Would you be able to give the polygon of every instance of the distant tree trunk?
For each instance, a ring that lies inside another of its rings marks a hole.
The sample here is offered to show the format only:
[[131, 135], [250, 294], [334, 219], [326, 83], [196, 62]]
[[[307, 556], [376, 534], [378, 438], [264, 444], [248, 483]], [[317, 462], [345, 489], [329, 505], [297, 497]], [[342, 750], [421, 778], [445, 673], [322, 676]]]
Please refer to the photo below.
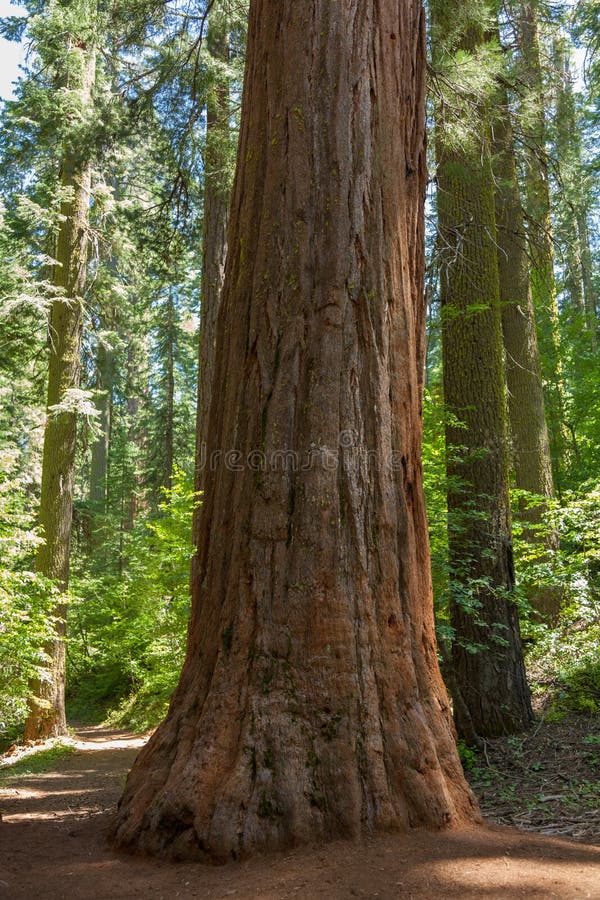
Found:
[[[204, 172], [204, 207], [200, 329], [199, 342], [195, 490], [201, 492], [204, 486], [208, 424], [215, 357], [216, 326], [224, 275], [227, 249], [227, 228], [230, 193], [228, 169], [229, 120], [230, 110], [228, 85], [217, 79], [209, 93], [207, 107], [207, 129]], [[226, 63], [229, 59], [229, 23], [222, 11], [214, 10], [211, 15], [207, 37], [207, 50], [216, 59]], [[197, 546], [199, 535], [200, 506], [194, 512], [193, 543]]]
[[560, 483], [566, 450], [566, 439], [564, 421], [564, 408], [556, 284], [554, 270], [554, 252], [551, 213], [545, 96], [540, 49], [538, 17], [538, 0], [525, 0], [518, 5], [517, 28], [523, 78], [527, 91], [524, 103], [525, 163], [525, 192], [531, 267], [530, 272], [532, 293], [537, 323], [543, 378], [546, 385], [546, 409], [556, 484], [560, 492]]
[[100, 339], [97, 351], [96, 369], [97, 373], [97, 388], [100, 393], [96, 398], [95, 403], [99, 413], [98, 426], [100, 433], [97, 439], [93, 442], [91, 450], [90, 479], [90, 501], [92, 505], [92, 514], [101, 516], [106, 513], [107, 501], [107, 483], [112, 404], [111, 397], [113, 379], [114, 357], [113, 351]]
[[208, 432], [208, 454], [220, 452], [220, 462], [207, 476], [186, 661], [167, 719], [138, 757], [119, 807], [114, 832], [118, 845], [173, 857], [223, 860], [311, 841], [421, 825], [443, 827], [474, 818], [475, 808], [457, 757], [448, 701], [437, 664], [421, 465], [421, 418], [425, 306], [423, 299], [425, 151], [424, 88], [425, 61], [424, 20], [419, 2], [299, 3], [295, 0], [251, 0], [238, 167], [231, 208], [230, 245], [217, 332], [216, 364]]
[[164, 464], [163, 485], [167, 490], [171, 489], [174, 458], [174, 416], [175, 382], [174, 360], [175, 352], [175, 311], [172, 288], [169, 288], [167, 304], [165, 350], [165, 375], [166, 379], [165, 398]]
[[559, 74], [557, 90], [555, 121], [556, 143], [561, 189], [558, 203], [560, 223], [562, 227], [562, 240], [566, 248], [565, 284], [569, 297], [572, 310], [589, 334], [589, 346], [594, 351], [597, 346], [597, 325], [596, 300], [592, 277], [592, 263], [588, 227], [591, 187], [589, 175], [585, 171], [581, 134], [581, 128], [573, 90], [573, 81], [570, 69], [570, 50], [563, 39], [554, 42], [553, 52], [555, 68]]
[[[529, 263], [526, 234], [517, 176], [512, 126], [506, 89], [498, 85], [493, 123], [493, 168], [495, 180], [495, 202], [498, 250], [499, 291], [504, 344], [512, 459], [517, 488], [551, 500], [554, 496], [554, 487], [534, 308], [529, 277]], [[530, 599], [537, 612], [553, 621], [559, 614], [561, 598], [559, 592], [542, 586]], [[521, 513], [523, 520], [534, 526], [540, 524], [547, 507], [542, 503], [523, 507]], [[551, 533], [539, 537], [533, 529], [529, 534], [532, 541], [541, 541], [551, 550], [556, 548], [556, 536]]]
[[[64, 295], [53, 301], [49, 327], [49, 365], [46, 422], [43, 447], [40, 522], [45, 540], [36, 557], [36, 570], [54, 581], [62, 592], [68, 584], [77, 424], [75, 412], [51, 410], [65, 399], [66, 392], [79, 387], [83, 302], [88, 254], [88, 223], [91, 181], [91, 166], [80, 159], [77, 147], [66, 151], [62, 164], [61, 183], [66, 196], [61, 205], [61, 218], [55, 255], [57, 263], [54, 269], [53, 283]], [[59, 603], [54, 612], [57, 619], [55, 639], [45, 648], [50, 660], [44, 676], [32, 686], [34, 694], [25, 726], [25, 740], [66, 734], [64, 698], [65, 680], [65, 604]], [[95, 54], [79, 48], [81, 60], [81, 84], [77, 86], [82, 106], [89, 105], [95, 74]]]
[[126, 383], [127, 437], [130, 448], [130, 455], [133, 459], [131, 465], [132, 470], [130, 480], [122, 489], [127, 491], [125, 502], [125, 513], [123, 529], [130, 532], [134, 529], [144, 489], [144, 478], [139, 469], [138, 457], [144, 456], [148, 439], [146, 429], [140, 417], [140, 412], [143, 402], [147, 401], [148, 357], [142, 341], [138, 337], [130, 339], [127, 351], [126, 372]]
[[[453, 659], [454, 674], [475, 731], [482, 737], [521, 730], [530, 723], [532, 715], [522, 653], [517, 609], [512, 598], [514, 579], [509, 493], [505, 383], [501, 325], [495, 215], [488, 112], [483, 104], [478, 108], [475, 98], [462, 109], [472, 125], [469, 136], [459, 149], [445, 141], [446, 130], [452, 128], [454, 116], [461, 115], [458, 93], [449, 106], [437, 104], [436, 137], [444, 395], [448, 418], [446, 429], [449, 527], [449, 559], [451, 575], [451, 623], [454, 628]], [[435, 39], [449, 33], [460, 14], [459, 1], [438, 0], [432, 6]], [[472, 52], [485, 40], [480, 26], [475, 22], [466, 28], [456, 49]]]
[[598, 327], [597, 296], [593, 278], [593, 258], [590, 241], [587, 210], [583, 207], [579, 212], [577, 223], [578, 229], [579, 244], [581, 249], [581, 261], [583, 285], [584, 306], [586, 326], [590, 335], [592, 349], [596, 351], [598, 347]]

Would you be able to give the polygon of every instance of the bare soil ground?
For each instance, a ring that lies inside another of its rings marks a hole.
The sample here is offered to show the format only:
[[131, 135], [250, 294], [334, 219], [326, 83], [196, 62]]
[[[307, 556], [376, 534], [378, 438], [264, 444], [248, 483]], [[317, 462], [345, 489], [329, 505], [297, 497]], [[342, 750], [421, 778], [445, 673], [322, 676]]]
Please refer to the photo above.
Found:
[[220, 867], [168, 863], [118, 854], [106, 844], [106, 830], [129, 768], [141, 743], [137, 736], [96, 728], [81, 732], [75, 752], [58, 760], [52, 770], [39, 774], [17, 776], [0, 787], [0, 897], [10, 900], [128, 900], [132, 898], [236, 898], [352, 900], [356, 898], [499, 898], [600, 898], [600, 847], [518, 831], [493, 825], [467, 831], [434, 834], [418, 830], [408, 835], [388, 835], [362, 843], [339, 842]]

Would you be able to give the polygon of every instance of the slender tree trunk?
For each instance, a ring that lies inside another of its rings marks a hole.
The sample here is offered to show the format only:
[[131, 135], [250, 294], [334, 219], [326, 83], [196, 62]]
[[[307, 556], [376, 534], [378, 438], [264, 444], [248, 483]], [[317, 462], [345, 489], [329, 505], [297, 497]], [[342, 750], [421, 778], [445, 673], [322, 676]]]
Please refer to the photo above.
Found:
[[113, 351], [100, 341], [97, 352], [97, 387], [100, 393], [96, 400], [96, 406], [99, 411], [98, 427], [101, 433], [92, 445], [91, 452], [90, 479], [90, 490], [89, 494], [93, 515], [105, 516], [107, 505], [107, 484], [112, 402], [111, 397], [113, 380], [114, 358]]
[[148, 438], [143, 419], [139, 419], [143, 403], [150, 401], [147, 396], [148, 372], [148, 355], [143, 341], [139, 337], [130, 339], [127, 351], [126, 372], [126, 396], [128, 453], [131, 470], [130, 476], [121, 489], [126, 492], [124, 529], [130, 532], [134, 529], [144, 492], [144, 479], [139, 466], [139, 459], [145, 456]]
[[581, 138], [581, 128], [574, 96], [569, 54], [569, 49], [564, 40], [556, 40], [554, 46], [554, 65], [559, 74], [555, 118], [556, 144], [561, 185], [561, 191], [558, 203], [559, 219], [562, 226], [562, 239], [566, 247], [565, 285], [569, 296], [572, 311], [589, 334], [589, 346], [594, 351], [597, 346], [597, 321], [595, 297], [592, 278], [592, 260], [587, 223], [590, 205], [590, 191], [589, 176], [586, 177]]
[[[495, 203], [498, 253], [499, 291], [504, 345], [512, 459], [517, 488], [547, 499], [554, 498], [554, 486], [533, 300], [531, 291], [525, 227], [517, 176], [513, 136], [506, 88], [498, 86], [493, 123], [493, 167], [495, 182]], [[554, 620], [559, 615], [561, 598], [559, 592], [541, 586], [530, 599], [534, 607], [545, 619]], [[523, 520], [533, 526], [539, 526], [547, 507], [543, 502], [524, 506], [521, 512]], [[541, 542], [551, 550], [556, 549], [556, 537], [554, 533], [540, 535], [534, 528], [529, 531], [531, 541]]]
[[583, 286], [585, 320], [590, 336], [592, 349], [596, 351], [598, 347], [598, 327], [597, 296], [593, 278], [593, 257], [590, 242], [587, 209], [581, 208], [577, 222], [579, 242], [581, 250], [581, 262]]
[[526, 90], [523, 107], [523, 128], [525, 136], [525, 192], [529, 242], [531, 287], [537, 323], [543, 379], [546, 386], [546, 409], [556, 484], [560, 492], [561, 478], [566, 450], [566, 438], [564, 422], [564, 408], [556, 284], [554, 270], [554, 252], [549, 181], [549, 168], [547, 146], [546, 102], [541, 62], [538, 19], [538, 0], [525, 0], [518, 6], [517, 27], [521, 59], [522, 76]]
[[167, 490], [171, 488], [174, 459], [174, 411], [175, 389], [174, 355], [175, 349], [175, 312], [172, 289], [170, 287], [168, 295], [167, 308], [165, 355], [166, 394], [165, 399], [165, 424], [164, 447], [164, 462], [163, 485]]
[[[230, 192], [228, 172], [229, 156], [229, 86], [218, 79], [209, 93], [207, 107], [207, 130], [204, 172], [204, 205], [200, 332], [199, 340], [195, 490], [200, 493], [204, 486], [208, 424], [215, 359], [216, 328], [225, 268], [227, 248], [227, 229]], [[226, 63], [229, 59], [229, 23], [222, 11], [216, 10], [211, 13], [207, 38], [207, 49], [216, 60]], [[200, 511], [199, 506], [194, 512], [193, 538], [194, 546], [198, 544]]]
[[[508, 472], [506, 404], [497, 254], [494, 194], [488, 110], [474, 98], [460, 110], [461, 97], [457, 94], [449, 106], [438, 103], [436, 125], [439, 242], [441, 261], [442, 342], [444, 393], [448, 417], [446, 429], [449, 527], [449, 560], [451, 575], [451, 622], [456, 634], [453, 646], [454, 674], [475, 730], [481, 737], [521, 730], [530, 723], [532, 715], [523, 661], [517, 609], [511, 596], [514, 582]], [[439, 2], [432, 4], [434, 38], [448, 34], [460, 14], [460, 3]], [[443, 138], [456, 116], [468, 116], [472, 126], [468, 140], [458, 149]], [[476, 22], [467, 26], [455, 50], [474, 52], [484, 41], [484, 34]]]
[[[88, 224], [91, 178], [90, 164], [81, 162], [75, 149], [67, 151], [63, 159], [61, 182], [65, 197], [61, 204], [61, 223], [59, 229], [53, 283], [64, 294], [52, 303], [49, 331], [50, 346], [46, 422], [43, 448], [40, 523], [46, 542], [37, 550], [36, 569], [55, 583], [64, 592], [68, 584], [77, 421], [75, 412], [52, 410], [63, 402], [68, 391], [79, 387], [83, 303], [88, 253]], [[54, 611], [56, 618], [56, 636], [45, 649], [50, 661], [43, 677], [32, 686], [34, 694], [25, 726], [25, 739], [37, 739], [66, 733], [64, 698], [65, 678], [65, 604], [59, 602]], [[78, 49], [81, 59], [81, 84], [77, 87], [82, 106], [89, 105], [95, 74], [94, 52]]]
[[448, 701], [437, 664], [421, 465], [421, 413], [424, 345], [424, 19], [419, 2], [251, 0], [239, 162], [232, 202], [228, 261], [217, 330], [216, 364], [208, 432], [208, 456], [214, 460], [207, 476], [186, 661], [167, 719], [137, 759], [119, 808], [114, 831], [119, 845], [180, 858], [227, 859], [310, 841], [425, 825], [439, 828], [474, 818], [474, 802], [464, 780], [456, 751]]

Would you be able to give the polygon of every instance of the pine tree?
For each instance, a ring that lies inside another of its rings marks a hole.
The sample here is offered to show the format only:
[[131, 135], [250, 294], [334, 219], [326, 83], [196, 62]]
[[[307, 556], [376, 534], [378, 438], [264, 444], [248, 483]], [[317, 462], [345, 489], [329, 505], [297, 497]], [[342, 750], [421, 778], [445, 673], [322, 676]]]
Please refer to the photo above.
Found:
[[[454, 675], [469, 716], [468, 730], [485, 736], [521, 730], [530, 723], [532, 715], [522, 653], [517, 608], [513, 600], [514, 574], [509, 494], [507, 426], [494, 194], [488, 102], [492, 85], [463, 86], [452, 94], [452, 104], [439, 99], [436, 114], [437, 201], [440, 258], [440, 282], [444, 397], [448, 419], [446, 429], [448, 488], [449, 546], [451, 621], [455, 635], [452, 650]], [[486, 22], [461, 11], [459, 3], [432, 3], [435, 64], [457, 68], [465, 59], [474, 59], [486, 49]]]
[[566, 441], [564, 422], [564, 391], [562, 371], [556, 282], [554, 268], [555, 259], [551, 210], [549, 161], [548, 152], [547, 94], [542, 63], [539, 22], [539, 0], [523, 0], [517, 7], [515, 19], [523, 93], [521, 109], [525, 164], [524, 181], [528, 231], [528, 247], [531, 260], [530, 277], [537, 324], [543, 377], [546, 388], [546, 409], [554, 468], [555, 485], [560, 492], [565, 463]]
[[[60, 222], [56, 243], [53, 283], [58, 295], [52, 304], [49, 326], [49, 357], [47, 411], [43, 450], [40, 521], [45, 541], [37, 552], [36, 565], [38, 572], [55, 582], [64, 593], [68, 584], [77, 426], [77, 400], [80, 381], [82, 323], [87, 275], [88, 249], [88, 224], [91, 183], [91, 167], [87, 149], [78, 145], [76, 137], [78, 124], [90, 114], [95, 73], [95, 49], [87, 43], [92, 40], [90, 11], [85, 4], [78, 12], [82, 19], [64, 35], [62, 64], [57, 65], [57, 89], [68, 97], [75, 133], [67, 134], [61, 163], [60, 180], [61, 195]], [[56, 637], [46, 648], [49, 661], [47, 671], [35, 686], [25, 730], [25, 739], [42, 738], [67, 733], [64, 704], [66, 606], [61, 602], [56, 609]]]
[[[496, 92], [492, 131], [493, 171], [495, 183], [495, 209], [498, 250], [497, 254], [502, 325], [505, 360], [512, 459], [516, 488], [540, 498], [554, 499], [554, 486], [534, 307], [530, 281], [527, 240], [516, 167], [514, 140], [507, 89], [500, 79]], [[528, 531], [529, 538], [555, 551], [557, 543], [554, 533], [539, 533], [535, 528], [542, 523], [547, 507], [543, 500], [524, 504], [520, 514], [531, 527]], [[548, 620], [555, 620], [560, 610], [560, 592], [540, 586], [530, 599], [538, 613]]]

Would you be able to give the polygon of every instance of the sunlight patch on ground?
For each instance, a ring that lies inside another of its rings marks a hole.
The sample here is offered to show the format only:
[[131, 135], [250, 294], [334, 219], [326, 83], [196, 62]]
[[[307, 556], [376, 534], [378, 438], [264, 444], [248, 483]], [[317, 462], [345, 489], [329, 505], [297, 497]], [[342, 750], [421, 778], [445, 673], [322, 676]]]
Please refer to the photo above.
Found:
[[149, 735], [138, 735], [120, 732], [107, 732], [98, 727], [83, 730], [74, 737], [68, 736], [41, 741], [31, 742], [27, 745], [17, 745], [11, 750], [0, 756], [0, 770], [7, 769], [19, 762], [42, 752], [61, 747], [65, 747], [79, 751], [91, 751], [121, 749], [134, 749], [141, 748], [147, 741]]

